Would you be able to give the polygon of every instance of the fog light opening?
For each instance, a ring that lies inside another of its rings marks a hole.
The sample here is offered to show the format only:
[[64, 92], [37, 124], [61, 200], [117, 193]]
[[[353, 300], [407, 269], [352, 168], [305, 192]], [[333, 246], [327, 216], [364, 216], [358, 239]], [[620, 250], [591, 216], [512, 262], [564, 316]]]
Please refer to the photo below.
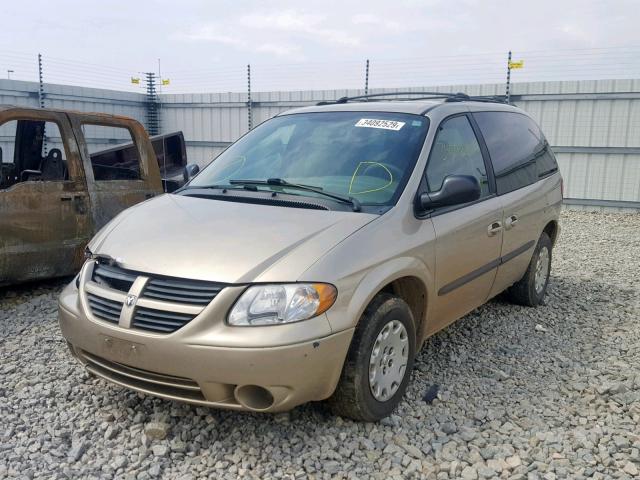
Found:
[[246, 408], [251, 410], [260, 411], [266, 410], [274, 404], [274, 398], [271, 392], [265, 388], [255, 385], [244, 385], [236, 388], [235, 393], [235, 397], [238, 402], [239, 403]]

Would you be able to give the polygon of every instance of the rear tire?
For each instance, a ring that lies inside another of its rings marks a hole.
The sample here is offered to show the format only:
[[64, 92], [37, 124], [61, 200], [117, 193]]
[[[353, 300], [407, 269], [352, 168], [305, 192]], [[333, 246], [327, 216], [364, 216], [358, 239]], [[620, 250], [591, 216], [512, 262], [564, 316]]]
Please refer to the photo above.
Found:
[[361, 421], [377, 421], [389, 415], [396, 407], [403, 397], [410, 379], [414, 362], [416, 338], [414, 320], [410, 308], [402, 299], [387, 293], [381, 293], [376, 296], [365, 310], [356, 328], [336, 391], [329, 400], [330, 407], [335, 414]]
[[537, 244], [526, 272], [522, 279], [520, 280], [507, 290], [507, 295], [512, 302], [521, 305], [535, 307], [543, 303], [547, 289], [550, 275], [552, 255], [552, 243], [547, 233], [543, 232]]

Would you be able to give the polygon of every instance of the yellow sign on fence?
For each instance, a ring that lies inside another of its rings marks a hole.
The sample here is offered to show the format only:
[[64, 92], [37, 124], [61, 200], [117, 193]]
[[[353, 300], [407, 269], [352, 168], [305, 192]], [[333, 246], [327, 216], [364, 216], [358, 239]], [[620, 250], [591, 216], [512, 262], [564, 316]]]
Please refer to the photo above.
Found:
[[524, 67], [524, 61], [522, 60], [518, 61], [515, 61], [509, 62], [508, 67], [511, 69], [520, 69]]
[[134, 84], [140, 84], [140, 78], [132, 77], [131, 78], [131, 83]]
[[170, 79], [162, 79], [162, 82], [161, 82], [163, 86], [167, 86], [170, 85]]

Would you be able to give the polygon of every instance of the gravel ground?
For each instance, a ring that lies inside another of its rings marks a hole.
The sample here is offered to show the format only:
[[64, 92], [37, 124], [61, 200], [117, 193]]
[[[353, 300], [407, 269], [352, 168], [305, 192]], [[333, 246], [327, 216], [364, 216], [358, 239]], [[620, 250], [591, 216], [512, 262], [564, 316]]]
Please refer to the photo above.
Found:
[[[323, 403], [302, 406], [287, 414], [263, 415], [210, 410], [139, 395], [90, 377], [69, 356], [56, 323], [56, 298], [62, 284], [58, 282], [0, 292], [0, 478], [182, 478], [337, 478], [547, 478], [636, 478], [640, 476], [640, 304], [640, 215], [564, 212], [561, 239], [555, 253], [547, 305], [536, 309], [512, 306], [499, 297], [430, 339], [419, 355], [406, 399], [394, 415], [377, 424], [360, 424], [332, 416]], [[437, 387], [437, 398], [429, 403], [422, 398]]]

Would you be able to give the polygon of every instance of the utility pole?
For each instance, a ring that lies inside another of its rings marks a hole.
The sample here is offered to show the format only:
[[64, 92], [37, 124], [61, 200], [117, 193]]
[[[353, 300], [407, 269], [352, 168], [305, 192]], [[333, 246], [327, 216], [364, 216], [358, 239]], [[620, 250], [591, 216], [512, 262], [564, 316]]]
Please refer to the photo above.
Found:
[[251, 130], [253, 126], [252, 111], [251, 87], [251, 74], [250, 63], [247, 66], [247, 102], [248, 124], [248, 130]]
[[365, 83], [364, 94], [368, 96], [368, 92], [369, 88], [368, 89], [369, 83], [369, 70], [370, 64], [369, 59], [366, 60], [365, 79]]
[[7, 79], [8, 79], [12, 78], [10, 77], [11, 73], [14, 73], [14, 70], [10, 69], [8, 69], [7, 72]]
[[146, 107], [147, 107], [146, 117], [147, 129], [149, 135], [157, 135], [160, 129], [159, 106], [158, 98], [156, 88], [156, 74], [153, 72], [146, 72], [145, 75], [146, 79], [147, 97]]
[[511, 69], [512, 53], [510, 50], [508, 53], [507, 71], [506, 90], [506, 100], [507, 104], [510, 104], [510, 85]]
[[[44, 96], [45, 96], [44, 91], [43, 73], [42, 60], [42, 56], [39, 52], [38, 57], [38, 62], [39, 84], [38, 96], [39, 102], [39, 107], [45, 109]], [[43, 137], [43, 142], [42, 147], [43, 155], [46, 157], [48, 153], [47, 148], [46, 123], [44, 123], [42, 128], [44, 129], [42, 133]]]
[[44, 94], [43, 71], [42, 60], [42, 56], [39, 52], [38, 57], [38, 62], [39, 84], [39, 89], [38, 94], [39, 104], [40, 108], [45, 108], [44, 101]]

